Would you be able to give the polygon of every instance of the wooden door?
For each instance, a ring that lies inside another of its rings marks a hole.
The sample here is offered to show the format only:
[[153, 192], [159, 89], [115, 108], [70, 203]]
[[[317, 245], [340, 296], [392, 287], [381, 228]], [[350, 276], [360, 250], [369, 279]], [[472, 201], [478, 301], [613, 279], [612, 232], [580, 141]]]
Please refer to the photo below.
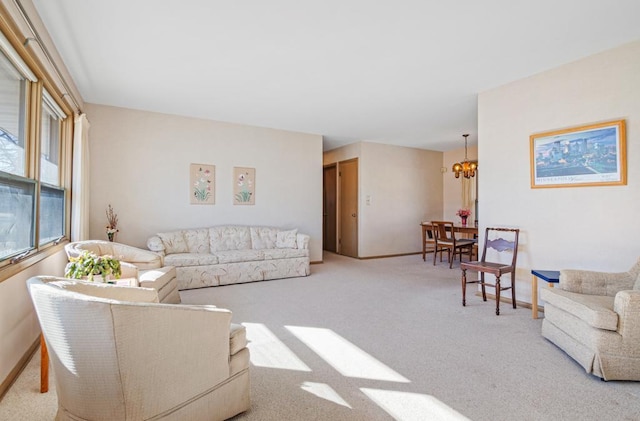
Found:
[[323, 249], [329, 251], [337, 253], [337, 166], [334, 164], [324, 168], [323, 175]]
[[339, 253], [351, 257], [358, 257], [358, 159], [339, 162], [339, 224]]

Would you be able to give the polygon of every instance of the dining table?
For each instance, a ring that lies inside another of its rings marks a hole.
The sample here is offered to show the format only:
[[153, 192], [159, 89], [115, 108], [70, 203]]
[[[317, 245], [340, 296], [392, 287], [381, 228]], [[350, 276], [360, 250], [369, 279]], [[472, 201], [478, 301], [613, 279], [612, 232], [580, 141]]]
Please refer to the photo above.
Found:
[[[423, 261], [426, 261], [427, 247], [428, 243], [433, 243], [432, 225], [431, 222], [422, 222], [420, 223], [422, 234], [422, 253]], [[478, 227], [474, 224], [473, 226], [471, 225], [454, 224], [453, 229], [454, 233], [459, 233], [464, 234], [465, 237], [470, 238], [477, 238], [478, 234]]]

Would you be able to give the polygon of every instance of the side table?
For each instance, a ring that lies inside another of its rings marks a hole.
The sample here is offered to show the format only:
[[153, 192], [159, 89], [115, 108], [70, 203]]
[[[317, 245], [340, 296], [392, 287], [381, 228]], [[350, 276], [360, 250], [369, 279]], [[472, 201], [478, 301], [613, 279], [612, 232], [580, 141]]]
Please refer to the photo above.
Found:
[[533, 319], [538, 319], [538, 278], [548, 283], [549, 283], [549, 287], [553, 288], [554, 284], [559, 282], [560, 271], [550, 270], [531, 270], [532, 276], [532, 315]]

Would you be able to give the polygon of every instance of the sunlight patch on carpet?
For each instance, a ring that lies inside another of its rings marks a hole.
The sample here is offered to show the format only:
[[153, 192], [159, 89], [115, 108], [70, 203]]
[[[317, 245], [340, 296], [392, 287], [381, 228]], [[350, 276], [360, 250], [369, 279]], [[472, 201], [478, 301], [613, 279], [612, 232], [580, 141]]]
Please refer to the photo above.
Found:
[[333, 331], [329, 329], [307, 327], [285, 326], [286, 328], [341, 374], [348, 377], [407, 383], [410, 381]]
[[257, 323], [241, 323], [245, 326], [250, 352], [250, 361], [254, 366], [292, 370], [309, 372], [313, 371], [281, 341], [275, 335], [272, 331], [263, 324]]
[[361, 388], [360, 390], [395, 419], [399, 421], [422, 421], [426, 420], [435, 421], [470, 421], [469, 419], [434, 397], [429, 395], [396, 391], [381, 390], [377, 389]]
[[328, 385], [323, 383], [305, 382], [301, 385], [301, 389], [321, 398], [351, 409], [352, 407], [332, 388]]

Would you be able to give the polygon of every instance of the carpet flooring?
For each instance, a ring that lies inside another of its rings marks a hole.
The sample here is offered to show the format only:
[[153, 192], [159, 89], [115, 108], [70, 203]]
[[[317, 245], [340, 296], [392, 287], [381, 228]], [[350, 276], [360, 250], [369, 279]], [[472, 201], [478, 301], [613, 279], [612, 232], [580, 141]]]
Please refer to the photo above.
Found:
[[[605, 382], [588, 374], [568, 356], [540, 335], [541, 319], [532, 320], [531, 309], [502, 303], [500, 316], [495, 316], [494, 301], [483, 302], [475, 293], [475, 286], [469, 286], [466, 308], [461, 306], [459, 263], [450, 270], [444, 261], [435, 266], [416, 255], [372, 260], [356, 260], [325, 252], [323, 264], [313, 265], [311, 276], [180, 292], [183, 302], [191, 304], [212, 304], [232, 310], [234, 322], [246, 324], [251, 348], [251, 409], [233, 420], [492, 420], [640, 420], [640, 382]], [[39, 358], [37, 354], [0, 403], [0, 420], [52, 420], [56, 409], [55, 389], [46, 395], [38, 393]]]

